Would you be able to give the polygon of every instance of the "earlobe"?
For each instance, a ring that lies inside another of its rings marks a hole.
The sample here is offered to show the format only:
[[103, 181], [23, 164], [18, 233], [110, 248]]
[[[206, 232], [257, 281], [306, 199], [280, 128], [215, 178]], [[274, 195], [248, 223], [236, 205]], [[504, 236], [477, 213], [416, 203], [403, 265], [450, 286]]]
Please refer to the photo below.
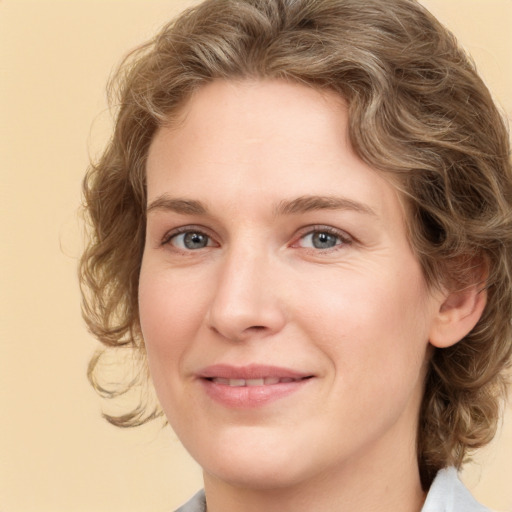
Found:
[[436, 317], [432, 325], [429, 340], [432, 345], [439, 348], [445, 348], [454, 345], [466, 336], [475, 326], [481, 317], [485, 307], [487, 299], [487, 292], [475, 283], [459, 291], [450, 292], [440, 304]]

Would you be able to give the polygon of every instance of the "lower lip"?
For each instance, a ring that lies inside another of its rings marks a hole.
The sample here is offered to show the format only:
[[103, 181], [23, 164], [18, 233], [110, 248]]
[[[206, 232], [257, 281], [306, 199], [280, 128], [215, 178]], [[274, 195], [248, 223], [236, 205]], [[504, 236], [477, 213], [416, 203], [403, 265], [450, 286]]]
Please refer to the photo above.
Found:
[[219, 403], [227, 407], [232, 408], [245, 409], [261, 407], [297, 392], [305, 386], [312, 379], [304, 379], [296, 381], [269, 385], [255, 386], [231, 386], [224, 384], [219, 384], [207, 379], [201, 379], [201, 382], [210, 398]]

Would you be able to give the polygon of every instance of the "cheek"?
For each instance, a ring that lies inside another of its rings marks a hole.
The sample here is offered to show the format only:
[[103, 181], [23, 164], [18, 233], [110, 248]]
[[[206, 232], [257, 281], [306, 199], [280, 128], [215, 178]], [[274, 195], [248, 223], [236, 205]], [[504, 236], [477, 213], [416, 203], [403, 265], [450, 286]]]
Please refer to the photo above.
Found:
[[343, 376], [351, 375], [358, 379], [361, 373], [370, 371], [383, 377], [408, 374], [409, 369], [416, 371], [422, 365], [428, 340], [428, 299], [421, 273], [415, 262], [404, 261], [401, 269], [389, 269], [379, 272], [341, 272], [330, 279], [317, 279], [313, 284], [303, 279], [298, 296], [301, 300], [298, 306], [303, 327], [330, 356], [334, 364]]
[[191, 316], [190, 299], [166, 274], [143, 264], [141, 271], [139, 283], [139, 306], [140, 322], [146, 348], [147, 358], [151, 378], [159, 400], [169, 420], [174, 417], [174, 412], [184, 398], [182, 386], [180, 379], [182, 364], [188, 351], [195, 323]]
[[[141, 271], [139, 283], [139, 306], [140, 322], [145, 344], [151, 376], [158, 394], [168, 387], [165, 383], [178, 373], [180, 362], [187, 348], [187, 332], [193, 328], [193, 323], [190, 318], [190, 310], [188, 306], [187, 298], [165, 274], [151, 269], [143, 264]], [[161, 397], [161, 402], [165, 402], [165, 398]]]
[[174, 315], [173, 310], [175, 305], [172, 294], [166, 293], [167, 288], [164, 282], [154, 278], [155, 277], [142, 269], [139, 284], [139, 306], [140, 322], [147, 350], [150, 355], [153, 352], [161, 352], [165, 350], [167, 344], [165, 342], [168, 326]]
[[196, 331], [202, 317], [202, 298], [198, 292], [199, 288], [195, 283], [190, 281], [183, 283], [173, 277], [171, 273], [165, 271], [154, 270], [148, 265], [143, 264], [141, 271], [139, 283], [139, 308], [141, 325], [148, 351], [157, 351], [161, 356], [169, 355], [176, 350], [190, 338], [190, 333]]

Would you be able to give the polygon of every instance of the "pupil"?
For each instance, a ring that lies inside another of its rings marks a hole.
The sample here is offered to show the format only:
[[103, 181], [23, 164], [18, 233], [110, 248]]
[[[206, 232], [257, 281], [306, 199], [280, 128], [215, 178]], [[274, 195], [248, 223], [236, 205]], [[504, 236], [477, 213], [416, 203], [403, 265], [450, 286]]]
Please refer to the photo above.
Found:
[[193, 233], [187, 233], [184, 238], [184, 245], [189, 249], [196, 249], [205, 247], [207, 244], [207, 237], [201, 233], [197, 233], [191, 232]]
[[336, 245], [337, 238], [333, 235], [323, 232], [318, 232], [313, 235], [313, 243], [314, 247], [320, 249], [331, 248]]

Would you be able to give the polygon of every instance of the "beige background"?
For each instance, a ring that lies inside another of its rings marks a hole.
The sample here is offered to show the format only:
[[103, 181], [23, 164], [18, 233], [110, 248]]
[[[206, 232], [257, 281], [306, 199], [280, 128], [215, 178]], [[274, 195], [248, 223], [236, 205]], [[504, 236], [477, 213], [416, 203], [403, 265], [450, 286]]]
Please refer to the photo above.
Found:
[[[108, 133], [109, 117], [105, 110], [104, 84], [112, 68], [127, 50], [151, 35], [161, 24], [190, 0], [0, 0], [0, 199], [2, 238], [0, 298], [1, 302], [0, 389], [0, 512], [118, 512], [171, 510], [200, 487], [200, 474], [168, 428], [161, 431], [157, 425], [122, 432], [100, 419], [100, 403], [85, 379], [86, 363], [96, 344], [82, 326], [75, 273], [81, 238], [76, 212], [80, 196], [80, 182], [90, 154], [97, 154]], [[451, 27], [474, 56], [480, 68], [508, 115], [512, 118], [512, 0], [428, 0], [428, 5]], [[510, 409], [500, 439], [465, 474], [466, 481], [481, 500], [498, 510], [512, 511], [512, 415]]]

